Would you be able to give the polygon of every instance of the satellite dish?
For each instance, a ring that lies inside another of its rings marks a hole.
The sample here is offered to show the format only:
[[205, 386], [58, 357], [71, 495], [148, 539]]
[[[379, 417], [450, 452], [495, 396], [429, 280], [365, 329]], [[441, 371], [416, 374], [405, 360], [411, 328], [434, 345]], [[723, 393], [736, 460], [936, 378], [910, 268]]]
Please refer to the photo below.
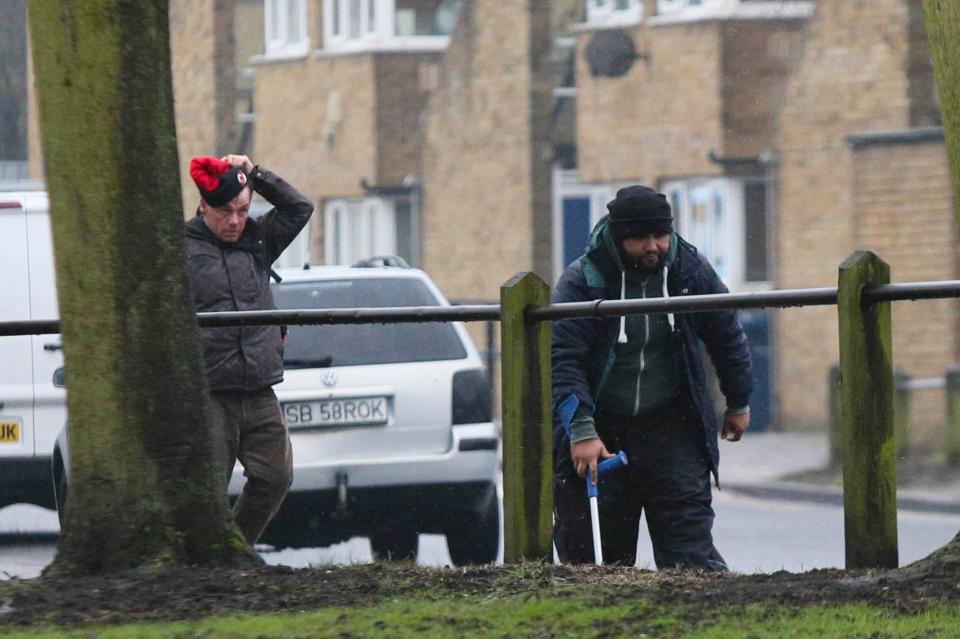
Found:
[[638, 56], [633, 40], [629, 34], [620, 30], [603, 30], [593, 34], [585, 49], [585, 57], [592, 76], [620, 77], [626, 74], [633, 65]]

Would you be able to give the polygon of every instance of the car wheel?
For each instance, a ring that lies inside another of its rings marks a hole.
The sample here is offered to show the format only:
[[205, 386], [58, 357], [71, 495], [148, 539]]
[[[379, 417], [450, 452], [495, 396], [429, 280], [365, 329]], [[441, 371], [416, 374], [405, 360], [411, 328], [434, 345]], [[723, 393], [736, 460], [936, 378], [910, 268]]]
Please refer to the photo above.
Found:
[[448, 550], [452, 561], [455, 566], [492, 563], [497, 559], [500, 530], [500, 519], [496, 492], [491, 492], [491, 497], [479, 512], [469, 512], [463, 513], [448, 525], [446, 534]]
[[389, 560], [416, 560], [418, 548], [418, 533], [414, 528], [406, 524], [389, 524], [370, 534], [370, 544], [374, 560], [378, 561]]

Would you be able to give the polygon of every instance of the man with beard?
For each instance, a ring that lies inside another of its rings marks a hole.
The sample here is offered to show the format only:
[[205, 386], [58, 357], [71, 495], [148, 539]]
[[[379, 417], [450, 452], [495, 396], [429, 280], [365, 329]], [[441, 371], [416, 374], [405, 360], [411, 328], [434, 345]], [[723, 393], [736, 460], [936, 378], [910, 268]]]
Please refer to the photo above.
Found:
[[[640, 513], [645, 512], [657, 567], [726, 570], [725, 562], [713, 544], [710, 475], [718, 476], [717, 417], [707, 390], [700, 346], [702, 341], [714, 364], [726, 402], [721, 437], [738, 442], [750, 423], [748, 399], [752, 389], [751, 364], [747, 341], [734, 311], [713, 311], [681, 314], [661, 313], [615, 318], [585, 318], [556, 321], [552, 327], [552, 378], [555, 415], [554, 450], [555, 543], [561, 561], [575, 563], [593, 561], [593, 545], [584, 477], [587, 472], [597, 482], [597, 463], [620, 449], [626, 452], [630, 465], [601, 479], [599, 506], [603, 555], [607, 563], [635, 564]], [[566, 268], [551, 299], [556, 303], [606, 299], [630, 299], [724, 293], [728, 291], [706, 259], [674, 232], [671, 208], [665, 196], [643, 185], [622, 188], [607, 206], [609, 213], [594, 228], [585, 254]]]

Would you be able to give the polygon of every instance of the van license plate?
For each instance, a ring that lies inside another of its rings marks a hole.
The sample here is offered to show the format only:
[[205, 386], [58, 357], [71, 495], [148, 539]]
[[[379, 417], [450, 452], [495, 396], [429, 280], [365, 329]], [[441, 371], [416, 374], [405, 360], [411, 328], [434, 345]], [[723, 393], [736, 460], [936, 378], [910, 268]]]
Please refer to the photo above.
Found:
[[282, 404], [282, 410], [288, 427], [292, 429], [300, 428], [375, 425], [387, 424], [387, 397], [373, 397], [371, 398], [354, 398], [332, 399], [304, 402], [288, 402]]
[[0, 421], [0, 443], [20, 443], [20, 423], [17, 421]]

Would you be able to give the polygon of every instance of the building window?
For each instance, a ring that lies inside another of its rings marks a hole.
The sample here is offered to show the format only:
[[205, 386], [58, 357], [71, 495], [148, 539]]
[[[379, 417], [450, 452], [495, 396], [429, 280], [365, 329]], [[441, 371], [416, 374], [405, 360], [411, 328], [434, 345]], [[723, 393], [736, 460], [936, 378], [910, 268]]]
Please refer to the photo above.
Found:
[[309, 48], [309, 41], [307, 31], [307, 0], [265, 0], [265, 12], [264, 16], [265, 32], [265, 47], [267, 55], [305, 55]]
[[766, 184], [761, 178], [704, 178], [672, 181], [663, 183], [663, 190], [671, 202], [678, 232], [695, 246], [710, 262], [718, 274], [732, 290], [743, 290], [766, 284], [769, 280], [768, 265], [767, 201]]
[[[311, 231], [311, 225], [309, 221], [305, 226], [285, 249], [271, 266], [275, 269], [281, 268], [300, 267], [311, 262], [310, 240], [312, 236]], [[250, 217], [257, 220], [275, 207], [258, 196], [254, 196], [250, 211]]]
[[643, 0], [586, 0], [586, 17], [588, 23], [606, 23], [615, 22], [619, 23], [634, 22], [639, 22], [643, 14]]
[[552, 239], [554, 279], [555, 282], [567, 266], [585, 252], [591, 231], [603, 216], [607, 214], [606, 203], [613, 199], [617, 190], [627, 184], [604, 183], [594, 184], [580, 182], [576, 171], [555, 166], [553, 172], [553, 235]]
[[404, 44], [412, 46], [433, 44], [445, 46], [447, 37], [452, 33], [462, 0], [324, 0], [325, 48], [332, 49], [398, 45]]
[[325, 262], [332, 265], [349, 265], [361, 260], [383, 255], [397, 255], [411, 264], [418, 264], [416, 243], [418, 235], [415, 226], [414, 208], [410, 197], [390, 198], [357, 198], [329, 200], [325, 206], [324, 222], [325, 228]]

